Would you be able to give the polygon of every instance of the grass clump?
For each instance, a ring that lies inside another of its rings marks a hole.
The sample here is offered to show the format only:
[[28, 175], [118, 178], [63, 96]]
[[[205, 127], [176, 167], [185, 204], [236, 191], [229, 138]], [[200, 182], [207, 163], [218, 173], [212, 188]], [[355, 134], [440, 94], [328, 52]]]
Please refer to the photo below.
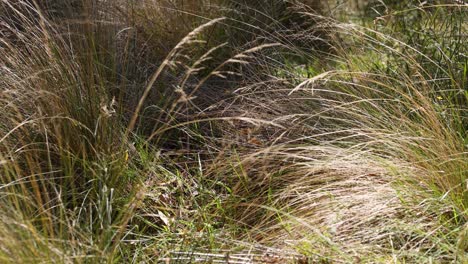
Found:
[[467, 108], [466, 5], [462, 3], [369, 1], [351, 17], [343, 12], [347, 5], [332, 6], [314, 1], [158, 1], [6, 1], [1, 2], [0, 55], [1, 66], [0, 167], [0, 261], [5, 262], [116, 262], [334, 263], [443, 262], [464, 263], [467, 258]]

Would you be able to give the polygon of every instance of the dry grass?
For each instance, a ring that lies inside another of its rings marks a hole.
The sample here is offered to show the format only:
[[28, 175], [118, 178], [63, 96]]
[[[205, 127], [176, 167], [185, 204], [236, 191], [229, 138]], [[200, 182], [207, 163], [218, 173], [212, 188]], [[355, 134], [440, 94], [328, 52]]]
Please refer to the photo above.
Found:
[[367, 17], [349, 19], [332, 8], [326, 17], [304, 5], [273, 0], [246, 5], [236, 1], [153, 1], [135, 2], [81, 1], [36, 5], [34, 1], [3, 1], [0, 11], [2, 15], [0, 50], [1, 69], [0, 118], [0, 260], [5, 263], [56, 262], [128, 262], [325, 263], [401, 263], [464, 262], [467, 258], [467, 93], [466, 48], [460, 35], [466, 34], [466, 7], [462, 4], [422, 6], [406, 9], [397, 3], [374, 7], [384, 11], [371, 23]]

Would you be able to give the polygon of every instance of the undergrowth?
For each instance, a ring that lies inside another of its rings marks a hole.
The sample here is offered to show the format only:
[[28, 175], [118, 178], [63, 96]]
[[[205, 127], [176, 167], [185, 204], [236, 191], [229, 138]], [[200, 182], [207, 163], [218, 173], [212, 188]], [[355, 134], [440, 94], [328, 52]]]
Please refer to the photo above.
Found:
[[5, 0], [0, 4], [0, 107], [0, 263], [56, 262], [61, 263], [195, 263], [465, 263], [468, 258], [468, 154], [468, 115], [467, 4], [462, 1], [358, 1], [358, 5], [325, 1], [273, 1], [203, 0], [181, 1]]

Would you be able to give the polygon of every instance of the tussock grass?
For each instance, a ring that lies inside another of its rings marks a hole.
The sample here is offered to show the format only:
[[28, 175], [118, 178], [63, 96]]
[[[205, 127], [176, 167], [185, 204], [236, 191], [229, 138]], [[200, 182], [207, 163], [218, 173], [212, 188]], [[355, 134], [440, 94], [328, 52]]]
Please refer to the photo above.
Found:
[[467, 113], [466, 4], [436, 2], [417, 5], [371, 0], [363, 13], [352, 18], [325, 4], [312, 1], [121, 1], [41, 1], [6, 1], [1, 2], [0, 53], [1, 68], [0, 117], [0, 260], [5, 263], [56, 262], [76, 263], [115, 262], [337, 263], [464, 262], [467, 258]]

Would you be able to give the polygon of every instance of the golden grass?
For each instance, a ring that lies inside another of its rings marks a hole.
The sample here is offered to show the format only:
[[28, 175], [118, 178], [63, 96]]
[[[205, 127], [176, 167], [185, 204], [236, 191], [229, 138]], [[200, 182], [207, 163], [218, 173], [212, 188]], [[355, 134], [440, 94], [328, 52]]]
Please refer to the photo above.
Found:
[[320, 15], [297, 3], [281, 14], [282, 1], [261, 5], [240, 5], [247, 14], [241, 14], [223, 1], [166, 1], [124, 2], [88, 1], [64, 3], [63, 14], [31, 2], [2, 1], [2, 18], [0, 46], [1, 70], [0, 115], [0, 261], [7, 263], [53, 262], [80, 263], [94, 262], [219, 261], [242, 263], [260, 262], [337, 263], [461, 262], [467, 259], [467, 186], [466, 103], [467, 65], [462, 56], [466, 50], [457, 34], [466, 34], [465, 8], [464, 4], [425, 6], [400, 12], [415, 12], [421, 19], [408, 22], [434, 29], [436, 34], [425, 33], [413, 38], [408, 25], [399, 25], [398, 13], [389, 13], [369, 24], [364, 16], [359, 24]]

